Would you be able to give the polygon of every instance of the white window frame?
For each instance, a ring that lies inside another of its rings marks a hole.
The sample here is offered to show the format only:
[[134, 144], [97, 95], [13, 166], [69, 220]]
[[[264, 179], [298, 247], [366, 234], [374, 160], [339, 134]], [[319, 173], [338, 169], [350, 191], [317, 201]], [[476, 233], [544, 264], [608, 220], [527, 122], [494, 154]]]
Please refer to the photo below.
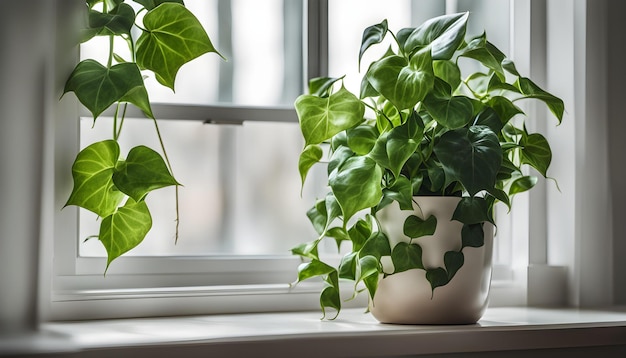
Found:
[[[45, 172], [46, 180], [44, 200], [51, 209], [44, 216], [44, 227], [55, 229], [43, 233], [40, 296], [41, 317], [45, 320], [58, 320], [208, 313], [223, 313], [318, 309], [320, 284], [304, 282], [293, 289], [288, 284], [295, 279], [299, 258], [286, 256], [149, 257], [121, 257], [108, 269], [105, 287], [95, 287], [92, 280], [93, 276], [101, 276], [106, 258], [78, 257], [78, 208], [70, 207], [58, 210], [65, 205], [66, 196], [71, 190], [71, 163], [79, 149], [79, 131], [77, 118], [86, 114], [75, 99], [67, 95], [56, 107], [56, 123], [47, 132], [47, 148], [54, 148], [47, 155]], [[510, 250], [515, 253], [511, 266], [495, 267], [491, 298], [491, 305], [524, 305], [528, 303], [527, 296], [528, 267], [533, 264], [528, 245], [547, 247], [546, 235], [540, 236], [531, 243], [529, 239], [529, 213], [544, 210], [545, 203], [526, 194], [515, 198], [516, 207], [511, 214], [511, 222], [522, 229], [515, 228]], [[186, 106], [155, 104], [153, 110], [157, 118], [176, 118], [188, 120], [237, 123], [250, 120], [295, 122], [297, 118], [293, 108], [230, 107], [222, 106]], [[327, 0], [309, 0], [307, 8], [309, 37], [305, 65], [309, 78], [327, 75], [327, 19], [325, 15]], [[531, 10], [531, 0], [511, 0], [511, 20], [515, 36], [513, 57], [521, 73], [528, 73], [542, 63], [521, 56], [534, 42], [528, 26], [535, 16], [546, 16], [539, 10]], [[62, 83], [78, 59], [62, 53], [57, 59], [55, 83]], [[143, 117], [139, 110], [129, 108], [128, 117]], [[363, 305], [366, 298], [362, 295], [353, 305]]]

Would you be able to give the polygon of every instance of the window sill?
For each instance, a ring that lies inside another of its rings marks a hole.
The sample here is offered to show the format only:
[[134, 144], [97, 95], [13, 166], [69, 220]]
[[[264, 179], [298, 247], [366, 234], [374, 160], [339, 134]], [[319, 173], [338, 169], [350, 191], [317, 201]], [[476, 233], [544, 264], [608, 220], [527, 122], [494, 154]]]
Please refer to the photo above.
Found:
[[513, 307], [489, 308], [482, 320], [477, 325], [445, 326], [419, 326], [378, 324], [371, 315], [363, 314], [361, 309], [345, 309], [335, 321], [320, 320], [320, 312], [273, 313], [152, 318], [48, 323], [43, 325], [42, 331], [50, 336], [66, 336], [65, 350], [73, 357], [141, 356], [162, 357], [181, 355], [186, 357], [205, 356], [235, 357], [246, 356], [299, 357], [392, 356], [446, 354], [451, 358], [457, 353], [498, 356], [496, 352], [521, 353], [526, 350], [533, 350], [533, 357], [542, 357], [541, 352], [553, 358], [559, 349], [570, 357], [574, 349], [576, 353], [600, 353], [611, 356], [626, 352], [626, 307], [603, 310], [552, 309]]

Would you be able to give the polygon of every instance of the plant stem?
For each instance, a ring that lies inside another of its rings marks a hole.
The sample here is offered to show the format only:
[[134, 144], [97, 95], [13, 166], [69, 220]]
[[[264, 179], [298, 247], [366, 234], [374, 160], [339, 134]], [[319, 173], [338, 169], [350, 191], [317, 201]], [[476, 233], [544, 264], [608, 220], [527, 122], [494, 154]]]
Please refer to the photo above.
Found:
[[[160, 131], [157, 121], [154, 117], [152, 122], [154, 123], [157, 135], [164, 157], [167, 166], [172, 176], [174, 176], [172, 166], [165, 148], [163, 140]], [[179, 205], [179, 190], [178, 185], [175, 185], [175, 199], [176, 203], [175, 206], [176, 216], [175, 223], [176, 221], [175, 230], [175, 243], [177, 243], [179, 235], [180, 214]]]

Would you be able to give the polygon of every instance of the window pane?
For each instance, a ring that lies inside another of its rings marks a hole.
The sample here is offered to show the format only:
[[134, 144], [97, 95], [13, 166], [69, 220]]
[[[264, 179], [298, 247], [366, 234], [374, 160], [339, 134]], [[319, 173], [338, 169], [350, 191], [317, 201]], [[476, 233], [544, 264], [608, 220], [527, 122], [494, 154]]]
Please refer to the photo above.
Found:
[[[303, 89], [302, 54], [302, 0], [186, 0], [185, 4], [198, 18], [205, 28], [214, 45], [228, 60], [225, 61], [215, 54], [206, 54], [188, 63], [181, 68], [176, 78], [176, 94], [157, 83], [152, 73], [146, 71], [146, 83], [151, 100], [155, 102], [209, 105], [214, 104], [256, 105], [264, 106], [291, 105]], [[108, 37], [98, 37], [81, 46], [82, 58], [97, 58], [105, 64], [108, 56]], [[129, 58], [125, 41], [118, 41], [116, 45], [116, 53], [125, 58]]]
[[[325, 176], [323, 167], [315, 168], [307, 180], [302, 198], [300, 198], [300, 180], [297, 163], [303, 144], [297, 123], [246, 123], [241, 126], [207, 125], [190, 121], [159, 121], [161, 131], [177, 180], [184, 185], [180, 190], [180, 237], [177, 245], [174, 244], [175, 222], [175, 196], [173, 188], [165, 188], [149, 194], [147, 201], [153, 216], [153, 227], [144, 242], [127, 254], [132, 255], [289, 254], [289, 249], [299, 243], [312, 240], [317, 237], [305, 213], [315, 203], [315, 198], [324, 194]], [[127, 119], [120, 139], [123, 157], [133, 145], [143, 143], [160, 152], [159, 146], [152, 121]], [[91, 118], [81, 120], [81, 137], [82, 145], [109, 138], [111, 118], [99, 118], [93, 130]], [[99, 223], [91, 213], [83, 211], [80, 217], [80, 240], [98, 233]], [[94, 239], [80, 244], [80, 254], [84, 256], [105, 256], [104, 247]]]

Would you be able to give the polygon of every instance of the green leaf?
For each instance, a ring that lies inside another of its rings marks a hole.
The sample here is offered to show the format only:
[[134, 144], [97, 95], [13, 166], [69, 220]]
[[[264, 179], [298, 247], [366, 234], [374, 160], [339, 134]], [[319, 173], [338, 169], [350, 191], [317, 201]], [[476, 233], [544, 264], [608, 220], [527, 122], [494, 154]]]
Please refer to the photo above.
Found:
[[332, 87], [335, 83], [344, 77], [335, 78], [327, 77], [317, 77], [319, 78], [314, 78], [309, 81], [309, 94], [320, 97], [327, 97], [330, 95], [330, 91]]
[[326, 208], [325, 199], [322, 199], [317, 201], [315, 205], [310, 209], [308, 210], [306, 214], [318, 234], [321, 235], [323, 234], [327, 227], [327, 212]]
[[323, 152], [320, 146], [316, 145], [307, 145], [304, 149], [299, 158], [298, 166], [301, 179], [301, 186], [303, 187], [308, 173], [312, 166], [320, 161], [322, 157]]
[[561, 123], [564, 111], [564, 104], [562, 100], [545, 91], [542, 89], [529, 79], [524, 77], [519, 77], [515, 84], [520, 90], [527, 98], [535, 98], [540, 100], [544, 102], [559, 121], [559, 125]]
[[359, 63], [358, 67], [360, 70], [360, 65], [362, 57], [365, 51], [371, 46], [382, 42], [388, 30], [388, 24], [386, 19], [379, 24], [373, 25], [366, 28], [363, 33], [362, 38], [361, 45], [359, 53], [358, 62]]
[[111, 215], [104, 218], [101, 224], [99, 239], [104, 246], [107, 252], [107, 265], [105, 271], [113, 260], [140, 244], [148, 233], [152, 225], [152, 219], [146, 203], [143, 201], [138, 203], [130, 198], [125, 205]]
[[338, 92], [326, 98], [322, 98], [311, 95], [301, 95], [296, 99], [295, 106], [300, 122], [300, 127], [307, 145], [312, 144], [317, 144], [328, 140], [336, 134], [346, 129], [354, 127], [364, 121], [365, 107], [358, 98], [342, 87]]
[[401, 210], [410, 210], [413, 208], [412, 201], [413, 195], [411, 182], [407, 178], [403, 176], [399, 176], [394, 182], [391, 186], [383, 189], [383, 198], [379, 204], [376, 209], [379, 210], [388, 205], [393, 201], [397, 201]]
[[537, 181], [537, 177], [533, 176], [522, 176], [512, 181], [512, 182], [509, 188], [509, 195], [513, 195], [521, 193], [529, 190], [536, 185]]
[[338, 273], [340, 279], [356, 280], [357, 260], [357, 252], [351, 252], [343, 256], [339, 266]]
[[[120, 35], [124, 34], [130, 36], [130, 32], [135, 20], [135, 13], [131, 6], [121, 2], [121, 4], [108, 13], [104, 13], [93, 10], [88, 11], [89, 26], [88, 33], [95, 35]], [[88, 38], [84, 38], [83, 42], [89, 39]]]
[[483, 34], [472, 39], [460, 53], [459, 56], [464, 57], [471, 58], [478, 61], [489, 69], [494, 71], [500, 78], [504, 78], [504, 71], [501, 64], [501, 59], [496, 58], [490, 49], [495, 48], [492, 44], [489, 48], [487, 45], [486, 33], [483, 32]]
[[359, 125], [359, 126], [346, 130], [347, 139], [347, 143], [351, 150], [358, 155], [366, 155], [371, 151], [375, 144], [379, 134], [375, 127], [370, 125]]
[[388, 239], [385, 234], [381, 232], [377, 232], [376, 234], [371, 236], [365, 243], [359, 252], [359, 257], [372, 256], [376, 257], [378, 261], [383, 256], [391, 256], [391, 248]]
[[495, 186], [496, 176], [502, 162], [502, 152], [498, 138], [492, 130], [485, 126], [473, 126], [468, 129], [462, 128], [447, 132], [442, 135], [434, 147], [434, 151], [441, 163], [447, 175], [460, 181], [471, 197], [482, 190], [489, 190]]
[[145, 30], [139, 38], [136, 45], [137, 63], [141, 68], [153, 71], [158, 82], [174, 90], [174, 83], [176, 75], [181, 66], [205, 53], [212, 52], [219, 54], [213, 46], [203, 27], [194, 15], [181, 4], [168, 2], [162, 4], [151, 10], [145, 15], [143, 21]]
[[363, 209], [370, 208], [378, 204], [382, 196], [382, 189], [381, 185], [382, 175], [382, 169], [377, 165], [375, 161], [368, 157], [355, 156], [348, 159], [342, 164], [340, 168], [329, 177], [329, 183], [336, 198], [342, 209], [344, 223], [346, 223], [354, 214]]
[[339, 288], [338, 278], [338, 274], [335, 270], [329, 274], [325, 280], [327, 285], [322, 291], [320, 295], [320, 304], [323, 314], [322, 320], [326, 317], [326, 307], [331, 308], [336, 310], [336, 315], [332, 319], [336, 318], [341, 308], [341, 302]]
[[438, 267], [440, 268], [430, 269], [426, 270], [426, 278], [430, 283], [434, 295], [435, 288], [446, 285], [449, 281], [448, 274], [445, 269]]
[[484, 244], [484, 232], [482, 223], [478, 223], [474, 224], [464, 224], [461, 231], [462, 237], [462, 247], [482, 247]]
[[345, 163], [347, 160], [355, 155], [349, 147], [343, 146], [339, 146], [333, 153], [329, 162], [327, 170], [329, 176]]
[[154, 118], [151, 110], [147, 92], [144, 85], [143, 79], [138, 67], [133, 63], [124, 63], [115, 65], [110, 68], [105, 67], [96, 61], [89, 59], [79, 63], [69, 77], [65, 85], [64, 94], [73, 91], [81, 103], [92, 112], [94, 118], [98, 117], [102, 112], [114, 103], [120, 101], [126, 101], [138, 106], [149, 118]]
[[298, 270], [298, 277], [297, 282], [299, 282], [315, 277], [329, 274], [336, 271], [333, 267], [319, 260], [315, 260], [305, 263], [299, 265]]
[[432, 58], [436, 60], [449, 60], [463, 42], [465, 35], [467, 22], [469, 13], [462, 13], [445, 15], [433, 18], [425, 22], [410, 34], [404, 43], [404, 49], [405, 53], [411, 53], [416, 49], [428, 46], [431, 48]]
[[458, 88], [462, 81], [461, 72], [456, 62], [448, 60], [440, 60], [436, 61], [433, 61], [433, 67], [434, 73], [436, 77], [440, 78], [450, 85], [452, 90], [454, 90]]
[[505, 97], [499, 96], [494, 96], [487, 101], [488, 106], [492, 108], [498, 115], [501, 121], [502, 125], [508, 123], [511, 118], [518, 114], [522, 114], [524, 113], [520, 108], [513, 104], [510, 100]]
[[291, 249], [291, 254], [296, 255], [313, 260], [319, 260], [318, 249], [319, 239], [314, 241], [300, 244], [296, 246]]
[[426, 220], [414, 215], [410, 215], [405, 221], [403, 227], [403, 231], [406, 236], [413, 239], [434, 234], [436, 229], [437, 223], [437, 219], [434, 215], [430, 215]]
[[423, 101], [424, 106], [436, 121], [446, 128], [453, 129], [457, 129], [466, 126], [472, 120], [473, 112], [473, 106], [471, 101], [466, 96], [455, 96], [446, 98], [429, 95]]
[[522, 136], [519, 144], [522, 146], [521, 153], [521, 159], [522, 163], [531, 165], [534, 168], [545, 177], [547, 177], [547, 171], [552, 159], [552, 153], [548, 142], [545, 137], [538, 133], [531, 134]]
[[118, 189], [138, 202], [142, 200], [151, 191], [161, 188], [174, 185], [180, 185], [170, 173], [164, 160], [157, 152], [145, 146], [138, 146], [131, 149], [126, 161], [121, 161], [116, 167], [113, 176], [113, 182]]
[[110, 140], [95, 143], [81, 150], [77, 156], [72, 168], [72, 174], [74, 183], [73, 190], [66, 204], [79, 206], [95, 213], [101, 217], [106, 217], [113, 214], [125, 195], [114, 186], [112, 178], [115, 166], [119, 158], [120, 152], [118, 142]]
[[493, 221], [489, 213], [489, 207], [488, 203], [484, 198], [478, 197], [462, 197], [452, 216], [452, 220], [456, 220], [464, 224], [470, 225], [473, 224], [479, 224], [485, 222], [493, 222]]
[[362, 248], [365, 243], [370, 237], [372, 233], [372, 228], [371, 224], [367, 221], [360, 218], [348, 231], [348, 236], [352, 243], [352, 251], [358, 252]]
[[[379, 275], [380, 270], [380, 266], [379, 262], [377, 258], [373, 256], [365, 256], [361, 258], [360, 257], [359, 262], [360, 274], [357, 282], [364, 281], [368, 290], [370, 297], [374, 297], [377, 287], [377, 283]], [[371, 282], [375, 280], [377, 282]]]
[[394, 266], [394, 273], [402, 272], [413, 269], [424, 269], [422, 261], [422, 248], [417, 244], [411, 244], [404, 242], [399, 242], [393, 249], [391, 254], [391, 258]]
[[423, 125], [420, 125], [421, 119], [417, 113], [413, 111], [412, 115], [407, 119], [405, 123], [380, 136], [371, 151], [370, 156], [373, 159], [380, 165], [391, 170], [395, 178], [399, 177], [401, 169], [409, 158], [413, 155], [419, 144], [423, 136]]
[[142, 5], [148, 10], [151, 10], [159, 5], [163, 3], [169, 2], [178, 3], [182, 5], [183, 3], [184, 5], [183, 0], [133, 0], [133, 1]]
[[497, 112], [493, 108], [489, 107], [485, 107], [476, 117], [474, 121], [474, 125], [483, 125], [489, 127], [495, 134], [500, 133], [503, 127], [503, 124]]
[[463, 266], [464, 262], [464, 256], [462, 252], [454, 251], [449, 251], [444, 254], [444, 262], [448, 276], [448, 280], [451, 280], [455, 275], [459, 269]]
[[432, 87], [434, 82], [434, 74], [430, 52], [426, 50], [418, 53], [408, 62], [406, 58], [399, 56], [390, 56], [373, 63], [366, 75], [369, 82], [374, 89], [390, 101], [399, 110], [407, 109], [413, 107], [426, 96]]

